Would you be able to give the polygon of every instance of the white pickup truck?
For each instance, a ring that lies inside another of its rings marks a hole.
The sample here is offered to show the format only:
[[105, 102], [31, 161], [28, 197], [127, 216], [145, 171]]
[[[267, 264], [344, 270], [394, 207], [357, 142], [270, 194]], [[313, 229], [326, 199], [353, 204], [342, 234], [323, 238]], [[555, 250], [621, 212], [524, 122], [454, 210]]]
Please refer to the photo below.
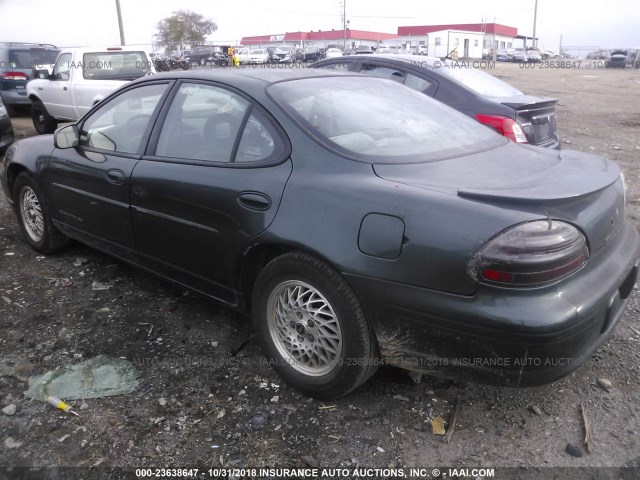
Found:
[[32, 103], [32, 118], [34, 126], [39, 134], [52, 133], [57, 127], [58, 122], [78, 121], [94, 106], [115, 90], [126, 83], [150, 73], [155, 73], [155, 68], [147, 52], [138, 48], [124, 47], [84, 48], [62, 49], [51, 72], [47, 69], [38, 69], [36, 78], [27, 84], [27, 95]]

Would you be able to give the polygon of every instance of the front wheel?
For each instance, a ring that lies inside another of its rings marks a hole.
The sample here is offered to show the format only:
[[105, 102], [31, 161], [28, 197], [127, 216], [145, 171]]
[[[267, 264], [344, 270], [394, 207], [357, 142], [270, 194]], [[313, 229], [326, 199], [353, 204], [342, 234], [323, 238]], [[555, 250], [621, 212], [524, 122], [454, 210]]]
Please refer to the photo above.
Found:
[[13, 198], [20, 227], [28, 243], [36, 250], [42, 253], [51, 253], [61, 249], [69, 243], [69, 239], [57, 229], [51, 220], [39, 189], [35, 182], [25, 173], [20, 173], [13, 184]]
[[31, 113], [33, 123], [36, 130], [39, 134], [44, 134], [53, 133], [57, 127], [57, 121], [49, 115], [43, 103], [38, 100], [34, 100], [32, 104]]
[[347, 394], [362, 384], [376, 371], [379, 364], [379, 357], [376, 340], [357, 298], [345, 280], [331, 267], [317, 258], [301, 253], [290, 253], [274, 259], [259, 273], [254, 289], [252, 311], [256, 329], [263, 349], [271, 364], [287, 383], [308, 395], [324, 399], [336, 398]]

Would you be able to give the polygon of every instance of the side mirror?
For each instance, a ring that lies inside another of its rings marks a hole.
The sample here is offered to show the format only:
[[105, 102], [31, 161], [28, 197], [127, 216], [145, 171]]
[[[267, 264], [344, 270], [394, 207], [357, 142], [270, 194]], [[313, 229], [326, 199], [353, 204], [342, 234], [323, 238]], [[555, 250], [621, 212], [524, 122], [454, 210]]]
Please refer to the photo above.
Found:
[[61, 149], [65, 149], [75, 147], [79, 145], [79, 135], [78, 128], [76, 124], [72, 124], [61, 128], [55, 131], [54, 136], [54, 147]]
[[48, 79], [50, 76], [49, 70], [47, 69], [40, 69], [36, 70], [36, 78], [41, 79]]

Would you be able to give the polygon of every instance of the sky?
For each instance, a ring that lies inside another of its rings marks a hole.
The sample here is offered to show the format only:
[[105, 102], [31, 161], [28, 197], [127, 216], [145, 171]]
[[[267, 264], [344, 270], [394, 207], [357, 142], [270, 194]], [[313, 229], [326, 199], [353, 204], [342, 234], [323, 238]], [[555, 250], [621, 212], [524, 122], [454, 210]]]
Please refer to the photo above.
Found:
[[[236, 44], [243, 36], [270, 35], [298, 31], [342, 29], [341, 0], [244, 0], [237, 2], [206, 0], [120, 0], [126, 43], [130, 45], [148, 45], [152, 43], [158, 21], [181, 9], [191, 10], [215, 22], [219, 29], [207, 38], [215, 42]], [[22, 41], [54, 44], [60, 47], [77, 46], [116, 45], [120, 43], [115, 0], [0, 0], [0, 41]], [[535, 0], [458, 0], [452, 2], [421, 0], [399, 0], [374, 3], [366, 0], [346, 0], [346, 15], [351, 29], [397, 33], [397, 26], [466, 23], [495, 22], [517, 28], [519, 34], [532, 35]], [[538, 0], [536, 32], [540, 47], [557, 51], [562, 34], [562, 46], [574, 46], [607, 48], [640, 47], [640, 0], [595, 0], [589, 3], [575, 0]]]

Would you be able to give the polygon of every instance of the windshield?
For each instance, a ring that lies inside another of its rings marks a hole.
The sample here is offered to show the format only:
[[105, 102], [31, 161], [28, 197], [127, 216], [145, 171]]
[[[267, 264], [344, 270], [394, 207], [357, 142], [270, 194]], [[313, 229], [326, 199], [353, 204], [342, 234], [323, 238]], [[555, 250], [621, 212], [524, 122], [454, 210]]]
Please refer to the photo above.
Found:
[[288, 53], [291, 51], [291, 47], [277, 47], [275, 51], [278, 53]]
[[100, 52], [84, 53], [82, 62], [83, 76], [85, 79], [98, 80], [108, 79], [115, 80], [133, 80], [141, 77], [150, 72], [151, 66], [144, 51], [115, 51], [111, 52]]
[[477, 93], [485, 96], [502, 97], [506, 97], [524, 95], [521, 91], [501, 80], [487, 73], [467, 66], [463, 64], [452, 64], [451, 68], [439, 68], [438, 73], [448, 76]]
[[506, 140], [495, 132], [432, 98], [387, 79], [336, 76], [332, 77], [310, 78], [277, 83], [269, 87], [268, 91], [283, 108], [308, 134], [327, 147], [350, 158], [375, 163], [417, 163], [472, 153], [503, 144]]
[[47, 65], [54, 64], [59, 53], [59, 50], [55, 50], [38, 48], [27, 48], [23, 49], [10, 49], [8, 57], [9, 68], [24, 69], [42, 68]]

